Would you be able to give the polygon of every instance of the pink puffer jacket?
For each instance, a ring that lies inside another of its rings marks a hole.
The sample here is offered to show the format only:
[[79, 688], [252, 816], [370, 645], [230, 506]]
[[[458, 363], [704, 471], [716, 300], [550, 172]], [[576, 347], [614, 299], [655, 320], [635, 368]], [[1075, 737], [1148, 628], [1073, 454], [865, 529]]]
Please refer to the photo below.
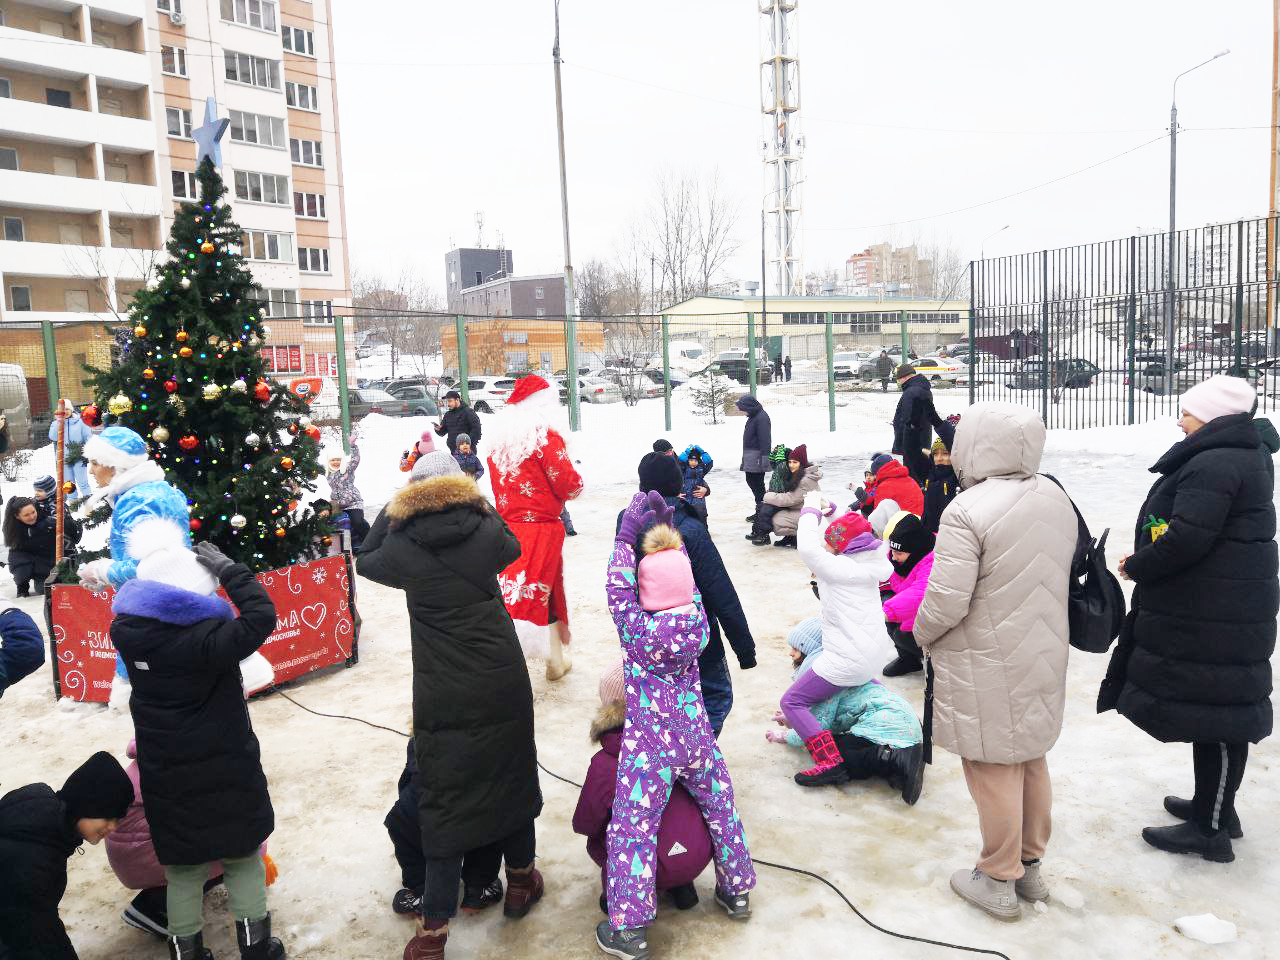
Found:
[[929, 575], [933, 567], [934, 555], [931, 551], [920, 559], [904, 579], [895, 573], [888, 581], [888, 587], [894, 594], [882, 604], [886, 621], [899, 624], [902, 631], [913, 632], [917, 614], [927, 588]]

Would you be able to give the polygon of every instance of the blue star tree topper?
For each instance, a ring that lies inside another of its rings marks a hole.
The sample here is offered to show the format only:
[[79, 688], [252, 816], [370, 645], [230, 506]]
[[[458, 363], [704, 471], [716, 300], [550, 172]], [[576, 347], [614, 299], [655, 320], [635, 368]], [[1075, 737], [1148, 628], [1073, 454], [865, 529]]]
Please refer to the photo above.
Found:
[[193, 130], [192, 134], [197, 146], [197, 167], [206, 157], [211, 160], [215, 168], [221, 168], [221, 159], [220, 140], [229, 125], [229, 119], [217, 117], [216, 98], [208, 97], [206, 103], [205, 121], [203, 125]]

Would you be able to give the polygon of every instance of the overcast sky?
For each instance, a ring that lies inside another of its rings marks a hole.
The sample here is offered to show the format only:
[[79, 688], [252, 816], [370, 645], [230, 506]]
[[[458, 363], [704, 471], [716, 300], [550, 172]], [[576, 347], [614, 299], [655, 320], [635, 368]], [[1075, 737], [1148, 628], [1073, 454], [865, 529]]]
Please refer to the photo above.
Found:
[[[805, 148], [803, 243], [806, 270], [840, 266], [848, 256], [879, 240], [950, 242], [968, 259], [978, 257], [982, 239], [1007, 223], [1010, 228], [987, 241], [988, 257], [1162, 230], [1168, 221], [1169, 113], [1173, 77], [1226, 47], [1232, 52], [1179, 81], [1178, 226], [1265, 215], [1268, 209], [1272, 15], [1264, 0], [1081, 0], [1069, 5], [988, 0], [800, 0], [798, 22]], [[519, 273], [558, 272], [563, 266], [552, 68], [553, 0], [332, 0], [350, 249], [353, 265], [393, 272], [410, 265], [442, 291], [444, 253], [453, 246], [475, 244], [475, 212], [484, 212], [486, 246], [503, 236]], [[740, 249], [727, 274], [739, 280], [759, 275], [759, 212], [765, 188], [760, 149], [758, 14], [753, 0], [673, 0], [644, 4], [599, 0], [561, 0], [561, 27], [572, 241], [575, 264], [612, 253], [653, 197], [655, 177], [664, 169], [713, 175], [738, 203]], [[1001, 199], [1093, 165], [1099, 166], [1049, 185]]]

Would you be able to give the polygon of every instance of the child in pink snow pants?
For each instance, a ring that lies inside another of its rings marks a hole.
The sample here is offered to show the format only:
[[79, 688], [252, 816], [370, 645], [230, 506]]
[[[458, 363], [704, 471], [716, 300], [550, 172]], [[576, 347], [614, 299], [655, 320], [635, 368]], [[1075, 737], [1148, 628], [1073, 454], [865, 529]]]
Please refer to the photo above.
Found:
[[[715, 900], [735, 919], [746, 919], [750, 913], [747, 893], [755, 886], [754, 870], [734, 802], [732, 784], [703, 706], [697, 661], [708, 640], [707, 622], [680, 536], [670, 524], [673, 513], [658, 493], [636, 494], [621, 521], [607, 577], [608, 602], [623, 648], [626, 717], [619, 760], [612, 820], [607, 834], [609, 919], [597, 927], [598, 946], [615, 956], [648, 957], [643, 930], [656, 915], [656, 833], [677, 778], [694, 798], [712, 836], [716, 878]], [[637, 565], [635, 545], [643, 534], [643, 556]]]

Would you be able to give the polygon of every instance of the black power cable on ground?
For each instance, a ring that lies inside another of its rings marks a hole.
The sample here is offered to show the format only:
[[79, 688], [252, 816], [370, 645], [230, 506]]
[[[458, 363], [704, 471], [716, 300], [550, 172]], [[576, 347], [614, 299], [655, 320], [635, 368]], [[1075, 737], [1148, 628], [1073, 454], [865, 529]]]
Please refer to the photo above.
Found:
[[[752, 857], [754, 864], [810, 878], [827, 886], [844, 902], [857, 917], [874, 930], [889, 937], [954, 950], [997, 957], [1007, 960], [1011, 960], [1008, 955], [998, 950], [968, 946], [901, 933], [879, 925], [866, 916], [834, 883], [817, 873], [807, 870]], [[291, 703], [308, 713], [321, 717], [354, 721], [407, 738], [410, 736], [402, 731], [352, 716], [319, 712], [303, 705], [275, 687], [266, 692], [279, 694]], [[553, 772], [539, 760], [537, 764], [538, 768], [554, 779], [581, 790], [581, 784]]]

